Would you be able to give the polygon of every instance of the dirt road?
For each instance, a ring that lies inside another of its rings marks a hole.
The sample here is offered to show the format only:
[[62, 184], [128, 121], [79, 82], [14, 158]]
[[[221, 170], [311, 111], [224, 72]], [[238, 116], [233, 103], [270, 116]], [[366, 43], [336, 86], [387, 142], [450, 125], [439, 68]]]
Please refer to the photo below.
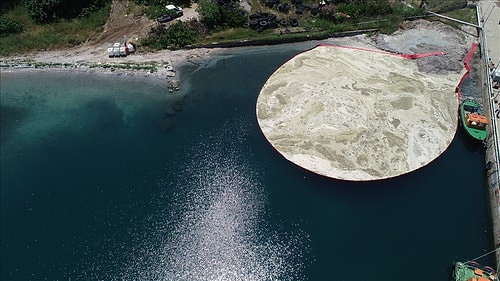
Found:
[[[134, 5], [129, 5], [129, 1], [113, 0], [112, 3], [111, 13], [104, 27], [103, 33], [95, 40], [90, 40], [88, 45], [97, 47], [109, 43], [122, 41], [125, 39], [131, 39], [136, 41], [145, 38], [151, 29], [159, 25], [160, 24], [153, 19], [149, 19], [142, 13], [141, 8]], [[184, 13], [181, 17], [173, 21], [163, 24], [167, 26], [178, 20], [185, 21], [200, 18], [196, 10], [198, 4], [194, 3], [191, 7], [183, 9]]]

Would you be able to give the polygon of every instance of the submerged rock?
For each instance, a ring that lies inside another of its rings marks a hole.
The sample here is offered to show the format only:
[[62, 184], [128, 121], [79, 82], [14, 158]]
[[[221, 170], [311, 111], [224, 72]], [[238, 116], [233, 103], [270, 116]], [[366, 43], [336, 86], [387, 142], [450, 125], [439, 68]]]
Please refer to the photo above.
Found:
[[167, 118], [163, 118], [157, 122], [157, 127], [161, 130], [165, 132], [169, 130], [173, 127], [174, 127], [174, 123], [171, 119]]
[[168, 81], [168, 86], [171, 92], [174, 91], [176, 91], [180, 90], [179, 83], [179, 81], [177, 80], [172, 80]]
[[179, 112], [183, 110], [183, 106], [181, 102], [174, 102], [176, 103], [172, 104], [172, 109], [173, 109], [177, 112]]

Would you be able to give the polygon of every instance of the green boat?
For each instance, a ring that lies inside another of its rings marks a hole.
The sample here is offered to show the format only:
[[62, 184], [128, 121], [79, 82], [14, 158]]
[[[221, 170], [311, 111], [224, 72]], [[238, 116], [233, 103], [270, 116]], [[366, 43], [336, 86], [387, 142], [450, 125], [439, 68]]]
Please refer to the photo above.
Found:
[[473, 261], [466, 262], [457, 262], [454, 264], [453, 275], [453, 281], [498, 281], [498, 276], [495, 270], [488, 266], [480, 266], [477, 262]]
[[461, 125], [464, 129], [467, 134], [472, 138], [479, 141], [484, 141], [487, 136], [487, 132], [486, 128], [488, 123], [488, 119], [484, 114], [481, 108], [480, 104], [473, 100], [468, 99], [461, 102], [459, 110], [459, 113], [461, 121]]

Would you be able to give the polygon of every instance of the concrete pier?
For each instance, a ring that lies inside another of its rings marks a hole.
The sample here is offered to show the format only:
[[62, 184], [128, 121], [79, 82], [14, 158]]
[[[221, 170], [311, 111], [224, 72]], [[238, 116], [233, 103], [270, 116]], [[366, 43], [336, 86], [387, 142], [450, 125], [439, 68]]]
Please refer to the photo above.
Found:
[[[484, 109], [490, 116], [490, 124], [489, 128], [490, 132], [486, 142], [486, 150], [485, 155], [487, 183], [488, 185], [489, 203], [491, 211], [491, 218], [493, 231], [494, 249], [500, 248], [500, 193], [499, 189], [500, 177], [500, 163], [499, 120], [496, 116], [496, 111], [500, 105], [500, 96], [498, 96], [498, 89], [495, 89], [493, 83], [491, 75], [493, 70], [500, 62], [500, 1], [483, 0], [478, 2], [477, 11], [477, 16], [479, 20], [479, 28], [478, 28], [481, 53], [481, 61], [484, 71], [481, 75], [484, 98]], [[500, 269], [500, 251], [496, 251], [496, 269]]]

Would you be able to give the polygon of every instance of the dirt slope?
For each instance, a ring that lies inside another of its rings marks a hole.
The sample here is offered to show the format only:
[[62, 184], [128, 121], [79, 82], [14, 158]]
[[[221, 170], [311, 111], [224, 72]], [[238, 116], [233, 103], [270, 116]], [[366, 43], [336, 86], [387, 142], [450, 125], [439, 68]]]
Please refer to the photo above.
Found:
[[129, 8], [129, 1], [113, 0], [112, 3], [111, 13], [104, 27], [103, 33], [94, 41], [90, 44], [96, 45], [100, 45], [122, 40], [124, 38], [132, 39], [145, 37], [151, 28], [156, 25], [155, 21], [149, 19], [140, 13], [140, 9], [136, 8], [133, 10]]
[[[111, 13], [104, 27], [104, 31], [99, 37], [94, 40], [89, 41], [89, 44], [98, 47], [109, 43], [125, 41], [131, 39], [136, 41], [146, 37], [151, 29], [159, 24], [155, 20], [149, 19], [142, 13], [141, 9], [129, 1], [117, 0], [113, 0], [112, 3]], [[196, 11], [196, 4], [194, 3], [191, 7], [183, 9], [184, 11], [184, 15], [176, 20], [186, 21], [194, 18], [198, 18], [198, 14]], [[172, 21], [163, 25], [167, 25], [168, 26], [176, 21]]]

